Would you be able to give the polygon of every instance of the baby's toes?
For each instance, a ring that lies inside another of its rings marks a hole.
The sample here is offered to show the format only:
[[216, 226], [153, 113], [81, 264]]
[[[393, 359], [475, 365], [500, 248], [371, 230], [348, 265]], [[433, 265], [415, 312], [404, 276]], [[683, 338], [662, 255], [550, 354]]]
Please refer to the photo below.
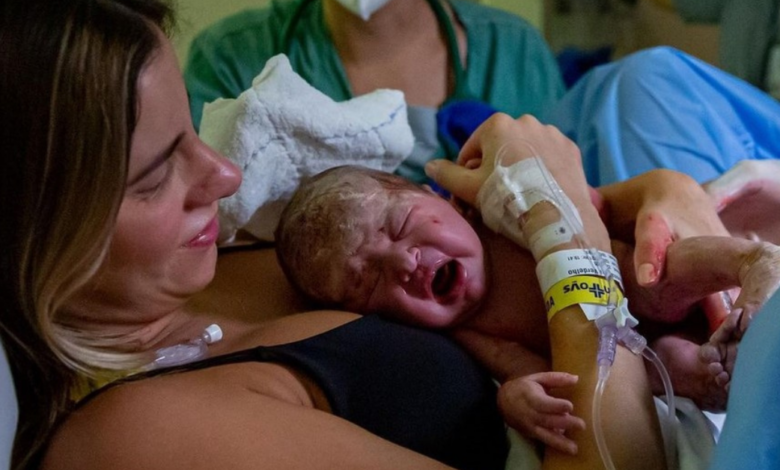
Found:
[[724, 357], [721, 361], [722, 365], [723, 363], [724, 370], [730, 374], [733, 373], [735, 363], [737, 355], [738, 345], [738, 341], [732, 341], [725, 345], [725, 352]]
[[723, 365], [719, 362], [712, 362], [707, 365], [707, 369], [708, 373], [714, 377], [716, 377], [720, 374], [724, 372], [725, 372]]
[[716, 385], [723, 388], [727, 390], [727, 387], [730, 382], [730, 374], [724, 370], [716, 374], [714, 378]]
[[719, 366], [722, 359], [720, 349], [717, 344], [711, 343], [706, 343], [700, 346], [699, 353], [699, 360], [704, 363], [712, 365], [717, 363]]

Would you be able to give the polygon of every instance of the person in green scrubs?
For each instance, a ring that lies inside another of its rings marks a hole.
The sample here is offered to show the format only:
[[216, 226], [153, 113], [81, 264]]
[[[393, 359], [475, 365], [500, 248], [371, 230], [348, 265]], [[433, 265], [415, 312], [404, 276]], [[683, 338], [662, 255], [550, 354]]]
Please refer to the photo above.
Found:
[[234, 98], [247, 89], [270, 57], [282, 53], [288, 56], [294, 70], [313, 86], [339, 102], [381, 88], [401, 89], [405, 94], [410, 122], [416, 141], [412, 154], [398, 170], [399, 174], [417, 182], [427, 181], [422, 168], [428, 160], [446, 155], [437, 134], [437, 110], [450, 103], [466, 100], [515, 116], [526, 114], [538, 115], [563, 95], [564, 87], [555, 57], [536, 28], [516, 15], [466, 0], [392, 0], [385, 2], [365, 20], [345, 7], [347, 0], [271, 0], [267, 6], [242, 12], [215, 23], [194, 38], [185, 66], [185, 76], [194, 123], [199, 126], [203, 104], [221, 97]]

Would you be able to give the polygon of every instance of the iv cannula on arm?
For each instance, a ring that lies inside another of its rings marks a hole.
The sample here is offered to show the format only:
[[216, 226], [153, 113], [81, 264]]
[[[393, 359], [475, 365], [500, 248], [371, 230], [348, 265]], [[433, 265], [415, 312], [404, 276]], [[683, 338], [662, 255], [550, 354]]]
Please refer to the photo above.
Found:
[[[520, 144], [507, 144], [497, 152], [496, 169], [480, 190], [479, 203], [486, 224], [530, 249], [537, 263], [556, 253], [580, 252], [583, 258], [611, 257], [608, 234], [589, 200], [571, 201], [556, 184], [538, 156], [528, 160], [529, 151]], [[599, 343], [599, 328], [595, 327], [592, 306], [565, 302], [574, 294], [606, 296], [612, 286], [612, 275], [606, 276], [607, 283], [602, 285], [596, 276], [582, 275], [548, 282], [548, 286], [557, 285], [558, 293], [542, 288], [546, 300], [551, 305], [547, 305], [553, 370], [571, 373], [580, 377], [577, 385], [567, 390], [553, 391], [574, 404], [574, 413], [585, 420], [588, 425], [586, 430], [573, 432], [570, 437], [578, 444], [578, 453], [575, 457], [548, 448], [544, 461], [544, 469], [585, 469], [604, 468], [595, 433], [592, 406], [599, 382], [599, 366], [597, 358]], [[610, 379], [603, 388], [600, 428], [610, 453], [609, 457], [617, 469], [657, 469], [666, 467], [663, 442], [642, 357], [622, 347], [617, 347], [610, 371]], [[579, 232], [571, 230], [572, 225], [582, 227]], [[587, 294], [589, 282], [596, 286]]]

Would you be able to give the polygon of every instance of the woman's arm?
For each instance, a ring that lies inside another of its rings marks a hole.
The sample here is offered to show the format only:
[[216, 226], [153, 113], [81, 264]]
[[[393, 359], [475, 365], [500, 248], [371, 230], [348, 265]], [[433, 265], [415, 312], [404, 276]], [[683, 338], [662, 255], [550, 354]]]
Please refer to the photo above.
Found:
[[[609, 253], [609, 238], [595, 208], [591, 203], [577, 148], [556, 129], [543, 125], [529, 116], [515, 121], [506, 116], [495, 115], [479, 128], [464, 146], [459, 160], [464, 166], [456, 166], [439, 160], [425, 168], [437, 183], [468, 203], [476, 205], [478, 192], [493, 170], [493, 159], [508, 144], [520, 149], [530, 142], [535, 151], [524, 154], [517, 152], [520, 159], [538, 155], [579, 212], [584, 226], [584, 233], [590, 246]], [[604, 393], [604, 431], [611, 454], [618, 468], [649, 469], [664, 468], [663, 447], [658, 423], [642, 359], [619, 346], [610, 381]], [[553, 370], [571, 373], [579, 377], [578, 383], [559, 395], [574, 403], [574, 413], [586, 420], [588, 430], [570, 433], [580, 449], [574, 457], [548, 448], [545, 455], [544, 468], [593, 469], [602, 465], [592, 430], [591, 406], [597, 379], [596, 350], [598, 342], [598, 333], [594, 323], [586, 319], [578, 304], [562, 310], [553, 316], [549, 324]], [[537, 202], [526, 214], [526, 229], [533, 232], [533, 223], [543, 226], [561, 215], [553, 205]], [[541, 256], [570, 246], [573, 241], [548, 248]]]

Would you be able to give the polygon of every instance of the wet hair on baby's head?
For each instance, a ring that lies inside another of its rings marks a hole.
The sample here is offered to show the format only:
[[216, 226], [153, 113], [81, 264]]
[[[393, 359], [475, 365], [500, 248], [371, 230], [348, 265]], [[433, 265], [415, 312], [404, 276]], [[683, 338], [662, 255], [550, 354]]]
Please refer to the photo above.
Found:
[[301, 184], [282, 213], [275, 235], [276, 251], [279, 262], [288, 279], [301, 293], [325, 306], [338, 307], [343, 301], [343, 286], [338, 286], [330, 274], [334, 268], [341, 265], [350, 251], [356, 249], [362, 241], [363, 233], [360, 229], [366, 215], [365, 202], [381, 197], [388, 198], [393, 192], [414, 191], [428, 193], [424, 188], [400, 176], [378, 170], [352, 165], [332, 168], [312, 177]]

